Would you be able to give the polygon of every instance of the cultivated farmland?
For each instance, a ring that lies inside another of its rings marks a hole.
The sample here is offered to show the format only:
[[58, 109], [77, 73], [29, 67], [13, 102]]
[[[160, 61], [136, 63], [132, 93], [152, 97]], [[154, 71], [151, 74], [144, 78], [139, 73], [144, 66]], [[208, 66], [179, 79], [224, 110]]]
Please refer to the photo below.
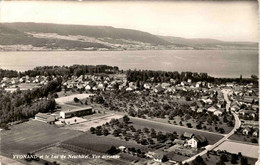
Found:
[[84, 134], [68, 140], [63, 142], [65, 144], [67, 144], [84, 148], [89, 149], [89, 150], [101, 153], [106, 153], [107, 150], [111, 148], [111, 146], [120, 147], [118, 146], [134, 147], [137, 149], [146, 150], [147, 147], [131, 142], [122, 140], [107, 136], [100, 136], [94, 135], [89, 132], [88, 132]]
[[30, 121], [16, 125], [12, 126], [10, 130], [5, 130], [1, 131], [1, 152], [10, 155], [13, 153], [20, 154], [31, 152], [43, 147], [72, 138], [81, 134], [83, 134], [81, 132], [77, 131], [64, 129], [60, 129], [52, 125], [47, 124], [42, 122], [31, 120]]
[[257, 145], [253, 145], [245, 143], [241, 143], [232, 141], [226, 141], [221, 144], [221, 145], [214, 149], [214, 150], [218, 151], [216, 150], [226, 150], [226, 151], [231, 153], [238, 154], [238, 152], [239, 152], [243, 153], [241, 154], [247, 157], [256, 158], [256, 159], [258, 158], [258, 154], [259, 146]]

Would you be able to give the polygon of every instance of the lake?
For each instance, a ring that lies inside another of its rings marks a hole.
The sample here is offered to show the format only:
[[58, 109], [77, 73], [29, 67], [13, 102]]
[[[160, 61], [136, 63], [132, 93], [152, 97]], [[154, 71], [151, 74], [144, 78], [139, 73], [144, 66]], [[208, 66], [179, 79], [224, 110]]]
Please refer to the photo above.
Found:
[[253, 74], [258, 75], [258, 50], [143, 50], [141, 51], [30, 51], [26, 52], [22, 51], [18, 52], [0, 52], [0, 67], [3, 69], [9, 69], [21, 71], [32, 69], [37, 66], [41, 66], [64, 65], [69, 66], [75, 64], [95, 65], [102, 64], [117, 66], [121, 69], [142, 69], [153, 70], [178, 71], [205, 72], [212, 76], [219, 77], [239, 77], [241, 74], [244, 77], [249, 77]]

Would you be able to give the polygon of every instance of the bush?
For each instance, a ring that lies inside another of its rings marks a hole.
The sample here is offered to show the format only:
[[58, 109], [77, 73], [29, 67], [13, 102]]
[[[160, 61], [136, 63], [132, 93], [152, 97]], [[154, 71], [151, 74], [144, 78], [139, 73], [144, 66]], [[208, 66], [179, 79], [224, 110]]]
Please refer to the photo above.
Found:
[[251, 141], [253, 143], [258, 143], [257, 139], [256, 138], [252, 138]]
[[191, 123], [188, 123], [186, 124], [188, 128], [192, 128], [192, 127]]
[[80, 101], [77, 97], [73, 97], [75, 98], [73, 99], [75, 103], [78, 103]]
[[107, 152], [107, 154], [111, 155], [115, 155], [115, 154], [119, 153], [120, 150], [116, 149], [115, 145], [114, 147], [113, 145]]
[[220, 160], [224, 162], [228, 162], [229, 161], [227, 156], [225, 154], [221, 154], [220, 156]]

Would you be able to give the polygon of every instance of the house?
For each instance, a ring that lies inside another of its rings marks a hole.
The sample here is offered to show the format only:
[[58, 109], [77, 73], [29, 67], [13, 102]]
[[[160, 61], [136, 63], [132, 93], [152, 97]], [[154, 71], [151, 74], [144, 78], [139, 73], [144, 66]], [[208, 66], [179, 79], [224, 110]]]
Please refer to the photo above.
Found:
[[202, 101], [207, 104], [212, 104], [213, 101], [209, 98], [207, 99], [202, 98], [201, 101]]
[[146, 89], [150, 89], [150, 84], [149, 86], [146, 82], [144, 85], [145, 90]]
[[233, 87], [235, 85], [233, 83], [229, 82], [225, 84], [227, 85], [225, 86], [229, 87]]
[[67, 118], [71, 117], [78, 116], [78, 117], [87, 115], [92, 114], [92, 107], [88, 106], [87, 107], [75, 109], [63, 111], [60, 112], [60, 117], [64, 119]]
[[204, 109], [202, 108], [198, 108], [196, 112], [199, 113], [203, 112]]
[[165, 89], [169, 87], [171, 85], [168, 83], [163, 83], [162, 82], [161, 87]]
[[230, 110], [232, 111], [236, 111], [240, 109], [240, 106], [237, 104], [233, 104], [232, 106], [231, 104]]
[[119, 146], [118, 148], [121, 152], [125, 152], [127, 148], [124, 146]]
[[212, 113], [216, 116], [221, 116], [223, 114], [224, 110], [223, 109], [219, 109], [215, 111]]
[[155, 91], [156, 93], [159, 92], [163, 92], [164, 91], [164, 87], [163, 89], [162, 86], [160, 84], [155, 87]]
[[212, 106], [207, 109], [208, 112], [212, 112], [213, 113], [217, 110], [215, 106]]
[[248, 128], [244, 128], [242, 132], [244, 135], [248, 135], [250, 131], [250, 129]]
[[258, 137], [259, 133], [258, 129], [256, 130], [251, 134], [255, 137]]
[[149, 158], [153, 158], [155, 154], [155, 152], [148, 151], [145, 155], [145, 156]]
[[104, 85], [103, 84], [99, 84], [97, 88], [100, 90], [104, 90]]
[[250, 104], [255, 101], [255, 97], [247, 96], [246, 95], [243, 99], [243, 102]]
[[194, 106], [192, 106], [190, 107], [191, 111], [195, 111], [194, 112], [196, 111], [196, 107]]
[[35, 116], [35, 120], [41, 121], [44, 122], [51, 124], [54, 124], [55, 122], [55, 116], [54, 116], [47, 114], [41, 113], [37, 113]]
[[128, 87], [127, 89], [126, 87], [126, 91], [132, 91], [134, 89], [132, 87]]
[[90, 85], [87, 85], [85, 88], [86, 92], [87, 91], [91, 89]]
[[166, 154], [163, 152], [156, 152], [154, 156], [152, 157], [155, 159], [152, 159], [156, 162], [161, 162], [159, 163], [166, 162], [168, 160]]
[[196, 135], [194, 136], [190, 139], [187, 141], [187, 145], [192, 147], [193, 148], [199, 148], [203, 146], [207, 145], [207, 140], [204, 136], [200, 135]]

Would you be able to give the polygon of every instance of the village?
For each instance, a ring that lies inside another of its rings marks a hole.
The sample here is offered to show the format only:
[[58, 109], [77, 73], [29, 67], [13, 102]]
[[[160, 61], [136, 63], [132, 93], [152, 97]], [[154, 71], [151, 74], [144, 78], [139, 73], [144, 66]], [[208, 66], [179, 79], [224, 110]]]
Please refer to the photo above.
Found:
[[[210, 160], [199, 153], [208, 153], [225, 151], [235, 154], [241, 153], [251, 159], [255, 160], [257, 153], [251, 155], [247, 155], [246, 151], [230, 151], [222, 145], [229, 141], [251, 145], [258, 144], [259, 133], [258, 129], [259, 101], [258, 88], [253, 87], [253, 83], [241, 85], [235, 82], [230, 82], [218, 85], [204, 81], [193, 82], [190, 78], [185, 81], [178, 81], [170, 78], [168, 82], [154, 83], [154, 77], [142, 83], [129, 81], [124, 73], [117, 73], [110, 74], [98, 74], [94, 75], [88, 74], [76, 76], [74, 75], [63, 80], [61, 90], [52, 95], [55, 97], [56, 107], [52, 113], [37, 113], [32, 120], [36, 122], [46, 123], [63, 130], [70, 130], [82, 132], [79, 137], [75, 137], [75, 141], [68, 140], [59, 144], [69, 150], [75, 151], [72, 146], [76, 147], [85, 148], [87, 151], [92, 150], [102, 153], [117, 148], [112, 153], [121, 155], [125, 161], [144, 163], [144, 162], [173, 163], [188, 163], [194, 161], [198, 156], [202, 156], [205, 162]], [[34, 77], [25, 76], [18, 78], [3, 78], [0, 87], [8, 92], [14, 92], [18, 90], [28, 90], [46, 85], [50, 81], [56, 77], [52, 76], [36, 76]], [[97, 150], [93, 148], [89, 148], [86, 144], [75, 143], [81, 136], [96, 137], [104, 139], [113, 139], [116, 143], [104, 150]], [[37, 155], [47, 148], [45, 148], [33, 152]], [[217, 150], [217, 148], [225, 148], [221, 150]], [[80, 152], [84, 152], [82, 148]]]

